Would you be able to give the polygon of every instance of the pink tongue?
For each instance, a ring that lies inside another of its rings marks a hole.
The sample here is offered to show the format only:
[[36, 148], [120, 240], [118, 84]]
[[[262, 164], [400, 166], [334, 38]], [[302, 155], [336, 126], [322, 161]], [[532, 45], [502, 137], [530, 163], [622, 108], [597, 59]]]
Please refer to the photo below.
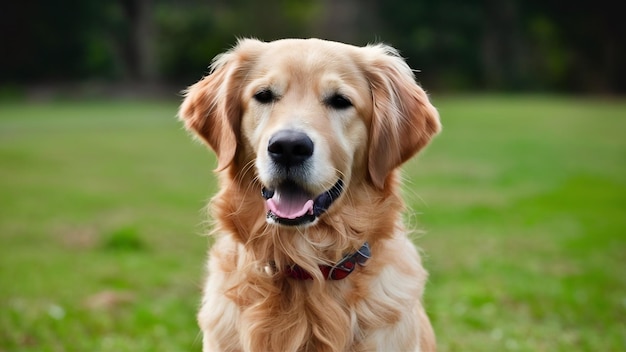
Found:
[[308, 213], [313, 214], [313, 200], [311, 200], [301, 196], [281, 196], [278, 191], [276, 194], [266, 202], [270, 211], [279, 217], [287, 219], [294, 219], [302, 216]]

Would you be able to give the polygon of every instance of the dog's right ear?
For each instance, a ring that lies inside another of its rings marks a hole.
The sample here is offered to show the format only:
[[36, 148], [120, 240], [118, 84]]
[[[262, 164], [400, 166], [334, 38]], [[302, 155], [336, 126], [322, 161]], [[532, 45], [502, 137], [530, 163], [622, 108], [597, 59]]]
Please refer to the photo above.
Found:
[[216, 57], [211, 64], [210, 74], [188, 88], [185, 92], [185, 98], [180, 107], [178, 115], [180, 120], [184, 122], [186, 128], [194, 132], [214, 150], [218, 159], [218, 171], [226, 169], [234, 161], [237, 151], [242, 110], [240, 91], [249, 66], [255, 56], [256, 49], [263, 43], [252, 39], [243, 39], [233, 49]]

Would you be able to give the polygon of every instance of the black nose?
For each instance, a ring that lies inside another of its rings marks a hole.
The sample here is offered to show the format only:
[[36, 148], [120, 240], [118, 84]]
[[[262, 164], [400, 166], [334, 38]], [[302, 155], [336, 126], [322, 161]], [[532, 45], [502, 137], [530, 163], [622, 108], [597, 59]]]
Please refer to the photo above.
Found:
[[314, 147], [314, 143], [305, 133], [292, 130], [281, 130], [273, 135], [268, 142], [268, 154], [275, 162], [285, 166], [296, 166], [301, 164], [313, 155]]

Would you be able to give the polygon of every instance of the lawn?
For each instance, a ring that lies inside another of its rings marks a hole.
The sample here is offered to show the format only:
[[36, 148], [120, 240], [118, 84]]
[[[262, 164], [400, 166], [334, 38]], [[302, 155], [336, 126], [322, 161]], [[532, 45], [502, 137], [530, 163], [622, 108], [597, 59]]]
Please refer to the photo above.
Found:
[[[435, 96], [445, 129], [432, 145], [405, 168], [405, 193], [411, 209], [406, 220], [421, 231], [414, 236], [431, 274], [425, 301], [443, 351], [626, 351], [626, 101], [540, 96]], [[175, 118], [177, 102], [93, 102], [0, 103], [0, 351], [201, 351], [200, 335], [195, 322], [207, 246], [204, 204], [215, 191], [214, 158], [201, 144], [191, 141]]]

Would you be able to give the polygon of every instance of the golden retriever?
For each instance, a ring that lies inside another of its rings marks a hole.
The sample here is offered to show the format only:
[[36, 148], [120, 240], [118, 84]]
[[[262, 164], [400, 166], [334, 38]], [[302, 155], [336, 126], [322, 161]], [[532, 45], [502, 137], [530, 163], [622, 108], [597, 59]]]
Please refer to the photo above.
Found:
[[360, 47], [315, 39], [288, 39], [271, 42], [243, 39], [231, 50], [214, 58], [209, 75], [188, 88], [179, 112], [180, 119], [216, 152], [220, 190], [211, 203], [216, 239], [211, 249], [204, 294], [198, 318], [203, 335], [203, 351], [435, 351], [435, 337], [422, 303], [422, 296], [427, 275], [417, 250], [409, 239], [401, 218], [404, 205], [400, 195], [398, 167], [426, 145], [440, 129], [439, 117], [424, 91], [416, 83], [412, 71], [393, 48], [382, 44]]

